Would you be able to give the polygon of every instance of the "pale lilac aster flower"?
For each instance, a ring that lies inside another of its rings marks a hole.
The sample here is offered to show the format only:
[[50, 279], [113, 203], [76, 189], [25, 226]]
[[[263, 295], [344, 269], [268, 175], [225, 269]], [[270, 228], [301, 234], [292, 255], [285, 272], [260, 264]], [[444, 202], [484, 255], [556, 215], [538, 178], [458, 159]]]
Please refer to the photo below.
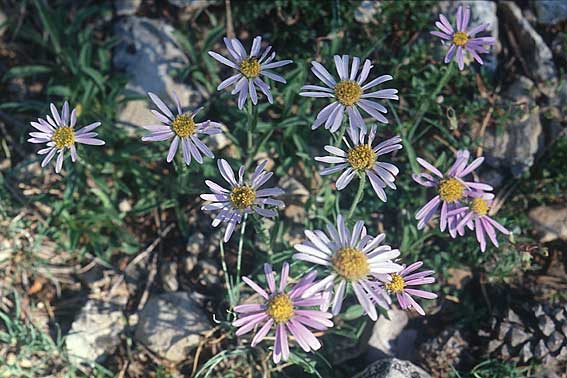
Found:
[[448, 213], [448, 217], [457, 216], [461, 217], [455, 226], [459, 233], [464, 233], [464, 227], [466, 226], [470, 229], [475, 230], [477, 239], [480, 245], [481, 251], [484, 252], [486, 248], [486, 234], [495, 247], [499, 247], [496, 234], [496, 229], [506, 235], [510, 234], [509, 230], [491, 218], [488, 214], [493, 201], [494, 195], [489, 193], [475, 191], [468, 194], [470, 198], [467, 205], [457, 208]]
[[223, 241], [228, 242], [237, 224], [241, 222], [244, 214], [256, 213], [262, 216], [272, 218], [277, 215], [276, 209], [269, 209], [264, 206], [269, 206], [284, 207], [284, 202], [269, 197], [285, 194], [283, 190], [277, 187], [265, 189], [259, 189], [272, 177], [273, 173], [264, 171], [267, 161], [264, 161], [259, 164], [250, 178], [249, 182], [245, 182], [244, 177], [245, 167], [241, 166], [238, 172], [238, 181], [236, 178], [232, 169], [226, 160], [220, 159], [216, 162], [222, 177], [231, 185], [229, 190], [209, 180], [204, 181], [213, 193], [209, 194], [200, 194], [202, 199], [213, 203], [205, 205], [200, 209], [207, 211], [219, 211], [212, 223], [213, 227], [218, 227], [222, 222], [227, 224]]
[[270, 103], [273, 103], [273, 98], [268, 84], [262, 80], [261, 75], [278, 82], [286, 84], [286, 80], [281, 76], [270, 71], [272, 69], [292, 63], [292, 60], [274, 61], [276, 54], [269, 45], [262, 53], [261, 45], [262, 37], [258, 36], [254, 38], [250, 53], [248, 55], [241, 42], [237, 39], [224, 38], [224, 42], [233, 60], [228, 59], [221, 55], [213, 51], [207, 52], [210, 56], [219, 62], [237, 70], [239, 73], [233, 75], [221, 82], [217, 88], [219, 91], [234, 84], [234, 88], [231, 94], [238, 94], [238, 108], [242, 109], [246, 100], [249, 96], [255, 106], [258, 101], [257, 91], [256, 87], [262, 91]]
[[311, 330], [324, 331], [333, 326], [331, 313], [314, 309], [312, 307], [321, 306], [325, 299], [321, 293], [311, 291], [310, 296], [305, 296], [305, 291], [313, 287], [313, 282], [316, 276], [316, 272], [312, 272], [306, 275], [296, 284], [287, 290], [289, 267], [288, 263], [284, 263], [280, 276], [279, 286], [276, 286], [275, 274], [272, 270], [272, 266], [268, 264], [263, 265], [268, 287], [266, 291], [248, 277], [243, 277], [243, 281], [264, 299], [263, 304], [243, 304], [235, 306], [234, 310], [239, 314], [239, 319], [233, 322], [233, 325], [239, 328], [236, 332], [237, 336], [246, 334], [261, 324], [263, 324], [252, 339], [251, 346], [255, 346], [263, 340], [273, 327], [275, 330], [275, 341], [273, 355], [273, 361], [278, 364], [281, 360], [286, 361], [289, 357], [289, 346], [288, 335], [292, 335], [297, 343], [305, 352], [316, 351], [322, 346]]
[[443, 14], [439, 15], [440, 20], [435, 23], [436, 27], [441, 31], [432, 31], [431, 34], [440, 38], [445, 41], [449, 41], [450, 46], [444, 60], [445, 63], [450, 63], [455, 55], [458, 66], [460, 70], [464, 70], [464, 57], [463, 55], [465, 50], [470, 53], [475, 60], [480, 64], [484, 63], [479, 54], [490, 52], [485, 46], [494, 45], [497, 40], [493, 37], [474, 37], [479, 33], [488, 28], [489, 24], [482, 24], [467, 31], [471, 13], [470, 7], [459, 6], [457, 11], [456, 18], [457, 26], [455, 30]]
[[334, 78], [320, 63], [313, 61], [311, 71], [327, 86], [307, 85], [302, 87], [299, 95], [309, 97], [321, 97], [330, 98], [334, 101], [322, 109], [318, 114], [311, 129], [315, 129], [324, 124], [324, 127], [334, 133], [340, 128], [345, 112], [348, 116], [350, 127], [366, 128], [365, 123], [358, 108], [362, 109], [378, 122], [389, 123], [382, 113], [387, 114], [387, 108], [371, 99], [383, 99], [398, 100], [398, 89], [384, 89], [368, 93], [364, 92], [384, 82], [394, 79], [389, 75], [383, 75], [364, 84], [373, 66], [370, 60], [365, 60], [359, 75], [360, 58], [353, 56], [349, 71], [349, 55], [340, 56], [334, 55], [335, 66], [339, 77], [338, 83]]
[[435, 272], [432, 270], [412, 273], [423, 265], [422, 261], [418, 261], [406, 267], [405, 264], [400, 272], [387, 275], [382, 275], [378, 277], [379, 281], [374, 281], [371, 287], [379, 293], [386, 292], [396, 296], [398, 303], [403, 310], [414, 308], [420, 315], [425, 315], [423, 308], [416, 302], [412, 296], [415, 296], [427, 299], [433, 299], [438, 298], [436, 294], [426, 291], [417, 289], [411, 287], [415, 286], [434, 283], [436, 278], [430, 276]]
[[100, 121], [88, 125], [78, 130], [74, 129], [77, 120], [76, 109], [69, 113], [69, 103], [65, 101], [60, 115], [55, 105], [50, 103], [51, 116], [47, 114], [46, 119], [38, 118], [38, 122], [31, 122], [31, 126], [39, 131], [29, 133], [30, 137], [27, 142], [36, 144], [45, 142], [47, 147], [38, 151], [38, 155], [46, 155], [41, 164], [41, 167], [45, 167], [53, 158], [57, 152], [56, 166], [55, 170], [58, 174], [61, 171], [64, 158], [64, 153], [66, 149], [70, 149], [71, 159], [74, 163], [77, 159], [77, 153], [75, 143], [100, 146], [105, 144], [105, 142], [96, 138], [98, 134], [92, 131], [101, 125]]
[[348, 148], [346, 151], [330, 145], [324, 146], [325, 150], [335, 156], [315, 157], [315, 160], [325, 163], [334, 164], [338, 165], [321, 170], [320, 175], [327, 175], [343, 171], [335, 184], [338, 190], [344, 189], [352, 180], [358, 172], [366, 174], [376, 194], [382, 201], [386, 202], [387, 198], [384, 188], [389, 187], [395, 190], [396, 188], [394, 182], [399, 170], [396, 166], [390, 163], [378, 161], [378, 157], [402, 148], [401, 142], [401, 138], [398, 136], [388, 139], [374, 146], [373, 145], [376, 134], [376, 126], [373, 126], [367, 138], [367, 129], [348, 128], [347, 132], [352, 142], [352, 146], [345, 138], [344, 141]]
[[208, 121], [198, 123], [194, 122], [194, 118], [202, 108], [199, 108], [193, 112], [183, 112], [178, 96], [174, 92], [173, 95], [176, 105], [177, 115], [175, 115], [161, 99], [153, 93], [148, 92], [148, 95], [152, 101], [161, 111], [151, 110], [154, 115], [161, 123], [157, 125], [148, 125], [143, 127], [151, 132], [142, 137], [142, 141], [164, 141], [173, 138], [169, 148], [166, 160], [169, 164], [173, 159], [181, 143], [184, 162], [188, 165], [191, 163], [192, 158], [200, 164], [203, 164], [203, 155], [214, 159], [213, 153], [210, 150], [198, 137], [202, 135], [213, 135], [222, 133], [221, 124], [216, 122]]
[[475, 170], [484, 161], [484, 157], [480, 157], [468, 164], [470, 153], [464, 149], [457, 152], [455, 161], [451, 168], [444, 174], [435, 167], [421, 158], [417, 158], [417, 162], [424, 168], [435, 175], [433, 176], [428, 173], [413, 174], [412, 178], [419, 184], [426, 187], [436, 187], [438, 194], [434, 197], [416, 213], [416, 219], [419, 220], [418, 229], [423, 229], [432, 217], [436, 214], [441, 203], [440, 224], [441, 231], [446, 230], [448, 223], [451, 234], [455, 229], [451, 222], [456, 222], [459, 218], [451, 217], [447, 217], [449, 212], [461, 206], [461, 201], [465, 198], [474, 190], [491, 191], [492, 187], [486, 184], [477, 182], [465, 181], [464, 178]]
[[[377, 320], [377, 311], [371, 299], [382, 306], [387, 307], [383, 299], [374, 294], [369, 285], [371, 281], [381, 275], [399, 271], [401, 266], [391, 261], [401, 254], [396, 248], [392, 250], [389, 245], [379, 245], [385, 238], [384, 233], [374, 237], [368, 235], [363, 221], [357, 221], [351, 233], [345, 225], [343, 216], [339, 215], [337, 219], [337, 227], [327, 224], [327, 234], [320, 230], [311, 231], [306, 229], [305, 234], [308, 240], [293, 247], [300, 253], [294, 254], [293, 259], [306, 261], [326, 267], [329, 275], [315, 284], [312, 288], [307, 290], [304, 295], [308, 296], [312, 293], [322, 289], [330, 294], [334, 293], [331, 303], [326, 303], [332, 305], [332, 313], [336, 315], [340, 313], [345, 295], [348, 288], [352, 288], [357, 299], [366, 314], [373, 320]], [[327, 297], [331, 300], [331, 294]]]

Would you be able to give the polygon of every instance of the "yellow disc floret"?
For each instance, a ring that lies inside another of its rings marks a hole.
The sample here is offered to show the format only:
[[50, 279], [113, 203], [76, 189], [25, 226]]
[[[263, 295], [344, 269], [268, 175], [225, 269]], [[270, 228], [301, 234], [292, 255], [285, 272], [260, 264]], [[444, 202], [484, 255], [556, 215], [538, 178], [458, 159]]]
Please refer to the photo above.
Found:
[[193, 119], [192, 115], [182, 114], [176, 117], [172, 122], [171, 127], [175, 134], [181, 138], [185, 138], [190, 136], [194, 134], [196, 127], [196, 125]]
[[256, 194], [255, 190], [250, 187], [251, 186], [243, 185], [241, 186], [237, 186], [233, 188], [229, 196], [230, 200], [235, 208], [240, 209], [244, 209], [249, 207], [253, 205], [256, 198]]
[[460, 46], [464, 46], [467, 44], [469, 37], [466, 32], [458, 31], [458, 32], [454, 33], [452, 41], [455, 45]]
[[455, 202], [463, 198], [465, 189], [465, 185], [455, 178], [447, 178], [441, 180], [438, 186], [438, 192], [441, 199], [442, 200], [450, 203]]
[[343, 80], [336, 84], [334, 88], [335, 95], [338, 101], [343, 105], [347, 106], [351, 106], [358, 102], [362, 95], [363, 91], [358, 82], [349, 80]]
[[332, 259], [334, 270], [341, 276], [350, 281], [355, 281], [366, 277], [370, 272], [370, 270], [367, 255], [355, 248], [351, 247], [348, 247], [337, 250]]
[[266, 312], [276, 323], [284, 323], [291, 319], [294, 314], [294, 309], [293, 304], [289, 296], [284, 293], [280, 293], [275, 296], [269, 301]]
[[487, 214], [489, 209], [489, 206], [487, 202], [481, 198], [474, 198], [471, 203], [470, 205], [470, 209], [474, 212], [480, 216], [483, 216]]
[[391, 275], [391, 282], [387, 283], [384, 284], [385, 288], [389, 291], [393, 293], [399, 293], [403, 292], [405, 286], [405, 282], [402, 276], [395, 273]]
[[376, 155], [369, 144], [361, 144], [363, 145], [358, 145], [348, 151], [347, 156], [347, 160], [352, 167], [357, 170], [363, 170], [370, 169], [375, 165]]
[[67, 148], [71, 147], [75, 141], [75, 137], [73, 128], [69, 126], [63, 126], [56, 129], [53, 133], [52, 140], [55, 144], [56, 148], [60, 149]]
[[259, 76], [261, 69], [261, 67], [259, 61], [255, 58], [248, 58], [243, 60], [240, 64], [240, 71], [245, 77], [250, 78], [255, 78]]

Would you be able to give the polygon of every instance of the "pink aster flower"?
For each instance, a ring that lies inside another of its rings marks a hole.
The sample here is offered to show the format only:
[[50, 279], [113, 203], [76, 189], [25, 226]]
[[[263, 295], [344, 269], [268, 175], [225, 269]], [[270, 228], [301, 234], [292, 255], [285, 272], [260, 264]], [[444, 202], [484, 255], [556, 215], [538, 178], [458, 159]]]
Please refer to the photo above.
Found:
[[217, 164], [222, 177], [229, 183], [231, 189], [226, 189], [219, 185], [209, 180], [204, 181], [213, 193], [209, 194], [201, 194], [201, 199], [213, 202], [200, 208], [205, 211], [209, 211], [218, 210], [219, 211], [212, 223], [213, 227], [218, 227], [222, 222], [227, 224], [223, 241], [228, 242], [237, 224], [241, 222], [244, 214], [256, 213], [262, 216], [272, 218], [277, 215], [276, 209], [269, 209], [264, 206], [269, 206], [284, 207], [283, 201], [277, 200], [269, 197], [285, 194], [283, 190], [276, 187], [265, 189], [259, 189], [272, 177], [273, 173], [264, 171], [267, 160], [260, 163], [251, 176], [249, 182], [245, 182], [244, 177], [244, 166], [241, 166], [238, 172], [238, 180], [236, 180], [234, 173], [227, 161], [223, 159], [218, 159]]
[[45, 167], [52, 160], [56, 153], [58, 154], [56, 162], [56, 173], [61, 171], [64, 158], [64, 153], [66, 149], [70, 149], [71, 159], [74, 163], [77, 159], [77, 153], [75, 143], [100, 146], [105, 144], [105, 142], [96, 138], [98, 134], [92, 131], [101, 125], [100, 121], [88, 125], [79, 130], [74, 129], [77, 120], [76, 109], [69, 113], [69, 104], [66, 100], [63, 105], [61, 116], [54, 104], [50, 104], [51, 115], [46, 116], [47, 121], [39, 117], [37, 122], [31, 122], [31, 126], [39, 131], [30, 132], [28, 142], [36, 144], [45, 142], [47, 147], [38, 151], [38, 155], [46, 155], [41, 164], [41, 167]]
[[308, 296], [304, 295], [306, 291], [312, 287], [317, 272], [312, 272], [303, 277], [299, 282], [287, 290], [289, 267], [288, 263], [284, 263], [281, 271], [279, 285], [276, 286], [275, 275], [270, 264], [264, 264], [264, 270], [268, 287], [266, 291], [248, 277], [243, 277], [244, 282], [263, 298], [263, 304], [243, 304], [235, 306], [234, 310], [239, 314], [239, 319], [233, 322], [233, 325], [239, 328], [235, 334], [239, 336], [246, 334], [261, 324], [264, 324], [256, 333], [252, 340], [251, 346], [255, 346], [263, 340], [273, 327], [275, 329], [275, 342], [273, 356], [273, 362], [278, 363], [282, 360], [286, 361], [289, 357], [289, 346], [288, 335], [292, 335], [297, 343], [305, 352], [316, 351], [322, 346], [311, 330], [324, 331], [333, 326], [331, 313], [314, 309], [311, 307], [320, 306], [326, 300], [321, 293], [313, 292]]
[[394, 182], [399, 170], [396, 166], [390, 163], [378, 161], [378, 157], [402, 148], [401, 142], [401, 138], [397, 136], [384, 141], [374, 146], [373, 145], [376, 134], [376, 126], [373, 126], [367, 138], [367, 129], [348, 128], [347, 132], [352, 142], [352, 146], [345, 138], [344, 141], [348, 148], [346, 151], [330, 145], [324, 146], [325, 150], [335, 156], [315, 157], [315, 160], [330, 164], [337, 163], [338, 165], [321, 170], [320, 175], [327, 175], [343, 171], [335, 184], [338, 190], [344, 189], [352, 180], [357, 173], [365, 173], [378, 197], [385, 202], [387, 200], [384, 188], [389, 187], [395, 190], [396, 188]]
[[363, 110], [376, 120], [383, 123], [389, 123], [382, 113], [387, 114], [386, 107], [371, 99], [385, 99], [398, 100], [398, 89], [384, 89], [368, 93], [366, 91], [380, 84], [393, 79], [391, 75], [383, 75], [365, 84], [372, 67], [371, 61], [367, 59], [364, 63], [359, 75], [360, 58], [353, 56], [349, 71], [349, 55], [340, 56], [334, 55], [335, 66], [339, 77], [338, 83], [334, 78], [320, 63], [313, 61], [311, 70], [326, 86], [309, 85], [303, 86], [299, 95], [309, 97], [322, 97], [334, 99], [331, 103], [322, 109], [318, 114], [311, 129], [315, 129], [324, 124], [324, 127], [334, 133], [340, 128], [346, 111], [351, 129], [357, 127], [362, 129], [366, 127], [358, 108]]
[[433, 176], [428, 173], [413, 174], [412, 178], [419, 184], [426, 187], [436, 187], [438, 193], [431, 200], [416, 213], [416, 219], [419, 220], [418, 229], [423, 229], [432, 217], [436, 214], [441, 203], [440, 224], [440, 228], [442, 232], [450, 225], [449, 230], [451, 233], [456, 229], [452, 223], [457, 221], [459, 218], [451, 217], [447, 217], [449, 212], [461, 206], [461, 201], [467, 197], [474, 190], [487, 191], [491, 191], [492, 187], [486, 184], [477, 182], [465, 181], [464, 178], [475, 170], [485, 160], [482, 156], [469, 163], [470, 152], [462, 150], [457, 152], [455, 161], [451, 168], [444, 174], [435, 167], [421, 158], [417, 158], [417, 162], [424, 168], [435, 175]]
[[480, 245], [481, 251], [484, 252], [486, 248], [486, 234], [495, 247], [499, 246], [496, 235], [496, 230], [506, 235], [510, 234], [509, 230], [491, 218], [488, 214], [493, 201], [494, 195], [489, 193], [475, 191], [468, 194], [470, 198], [466, 205], [457, 208], [448, 213], [448, 217], [456, 216], [460, 217], [455, 226], [458, 232], [462, 234], [466, 225], [471, 230], [475, 229], [476, 237]]
[[374, 303], [387, 307], [383, 299], [376, 295], [370, 286], [371, 281], [382, 275], [399, 271], [403, 267], [391, 261], [400, 255], [400, 251], [387, 245], [380, 245], [385, 237], [384, 233], [374, 237], [368, 235], [363, 221], [357, 221], [351, 233], [347, 228], [343, 218], [340, 214], [337, 218], [337, 227], [327, 224], [327, 234], [320, 230], [311, 231], [306, 229], [305, 234], [308, 240], [293, 247], [300, 253], [294, 254], [293, 259], [306, 261], [325, 267], [328, 272], [328, 276], [318, 282], [303, 294], [307, 296], [322, 289], [330, 295], [326, 296], [330, 299], [333, 292], [332, 303], [332, 313], [336, 315], [340, 313], [347, 288], [351, 288], [366, 314], [373, 320], [377, 320], [377, 313]]
[[292, 63], [292, 60], [273, 61], [277, 53], [271, 51], [273, 47], [269, 46], [262, 52], [261, 45], [262, 37], [258, 36], [254, 38], [250, 53], [248, 54], [241, 42], [237, 39], [232, 39], [224, 38], [224, 42], [233, 60], [230, 60], [219, 54], [213, 51], [207, 52], [210, 56], [219, 62], [235, 69], [239, 72], [221, 82], [217, 88], [219, 91], [234, 84], [234, 88], [231, 94], [238, 94], [238, 106], [240, 110], [249, 96], [255, 106], [258, 100], [256, 87], [260, 89], [266, 96], [269, 102], [273, 104], [273, 98], [268, 84], [262, 80], [261, 75], [278, 82], [286, 84], [286, 80], [281, 76], [270, 71], [272, 69]]
[[427, 291], [416, 289], [410, 287], [421, 285], [435, 283], [435, 278], [430, 276], [435, 272], [432, 270], [412, 273], [423, 265], [422, 261], [418, 261], [406, 267], [405, 264], [400, 272], [389, 275], [383, 275], [379, 276], [379, 280], [372, 283], [372, 288], [380, 293], [386, 292], [390, 294], [395, 294], [399, 305], [404, 310], [413, 308], [421, 315], [425, 315], [423, 308], [414, 300], [413, 296], [429, 299], [433, 299], [438, 298], [436, 294]]
[[152, 101], [161, 111], [151, 110], [154, 115], [162, 124], [156, 125], [148, 125], [143, 127], [151, 132], [142, 137], [142, 141], [163, 141], [173, 138], [169, 148], [166, 160], [168, 163], [172, 161], [177, 151], [180, 143], [181, 144], [184, 162], [189, 165], [193, 157], [199, 164], [203, 163], [203, 155], [214, 159], [213, 153], [210, 150], [199, 138], [200, 135], [214, 135], [222, 132], [220, 123], [208, 121], [197, 123], [193, 119], [202, 108], [197, 109], [193, 112], [183, 112], [178, 96], [174, 92], [173, 95], [177, 110], [176, 116], [158, 96], [150, 92], [147, 93]]
[[442, 14], [439, 15], [440, 20], [435, 23], [436, 27], [441, 31], [432, 31], [431, 34], [440, 38], [445, 41], [449, 41], [450, 45], [449, 49], [445, 57], [444, 62], [449, 63], [455, 55], [460, 70], [464, 70], [464, 59], [463, 54], [466, 49], [479, 64], [483, 64], [483, 61], [479, 55], [481, 53], [487, 53], [490, 51], [484, 46], [489, 45], [494, 45], [497, 40], [493, 37], [474, 37], [479, 33], [488, 28], [489, 24], [482, 24], [467, 31], [470, 18], [470, 7], [459, 6], [457, 11], [456, 18], [457, 27], [455, 31], [446, 17]]

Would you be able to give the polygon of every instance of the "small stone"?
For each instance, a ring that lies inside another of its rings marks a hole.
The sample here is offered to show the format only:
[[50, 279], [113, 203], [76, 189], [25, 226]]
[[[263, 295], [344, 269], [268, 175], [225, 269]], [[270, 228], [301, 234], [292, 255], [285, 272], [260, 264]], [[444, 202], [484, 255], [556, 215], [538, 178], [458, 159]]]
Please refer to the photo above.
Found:
[[113, 1], [117, 16], [130, 16], [135, 14], [138, 10], [143, 0], [116, 0], [114, 2]]
[[401, 357], [395, 353], [399, 352], [397, 343], [401, 341], [400, 335], [408, 323], [409, 319], [406, 311], [391, 308], [388, 312], [389, 321], [385, 316], [380, 316], [374, 325], [368, 344], [370, 348], [368, 354], [369, 359], [374, 360], [380, 357], [389, 356], [394, 356]]
[[200, 268], [200, 272], [199, 276], [201, 283], [205, 286], [212, 286], [219, 285], [221, 281], [220, 282], [221, 276], [220, 278], [219, 270], [216, 264], [210, 260], [200, 260], [198, 263], [198, 267]]
[[547, 348], [543, 339], [540, 339], [533, 347], [533, 353], [536, 358], [540, 358], [540, 359], [547, 355], [550, 352]]
[[142, 343], [159, 356], [173, 362], [180, 362], [188, 358], [190, 354], [190, 350], [198, 345], [201, 339], [201, 334], [210, 328], [208, 314], [186, 293], [179, 292], [163, 294], [150, 298], [141, 312], [135, 335], [136, 340]]
[[555, 208], [547, 206], [539, 206], [529, 211], [529, 217], [535, 228], [541, 234], [540, 242], [544, 243], [559, 239], [567, 240], [567, 208]]
[[558, 361], [567, 361], [567, 345], [564, 345], [555, 356]]
[[198, 255], [203, 249], [204, 244], [205, 246], [205, 237], [202, 233], [198, 232], [197, 232], [195, 233], [194, 233], [190, 236], [189, 237], [187, 241], [186, 249], [190, 254], [195, 256]]
[[429, 374], [421, 368], [408, 361], [401, 360], [394, 358], [386, 358], [375, 362], [370, 365], [363, 371], [352, 378], [432, 378]]
[[488, 353], [492, 354], [493, 353], [502, 345], [502, 342], [499, 340], [493, 340], [495, 339], [491, 340], [490, 341], [488, 345]]
[[512, 326], [510, 323], [504, 322], [500, 324], [500, 325], [498, 333], [498, 339], [500, 340], [504, 340], [509, 333]]
[[226, 133], [228, 131], [227, 127], [222, 123], [220, 129], [224, 132], [217, 134], [208, 137], [207, 142], [208, 147], [213, 151], [219, 151], [232, 144]]
[[163, 289], [167, 292], [175, 292], [178, 290], [179, 286], [177, 278], [177, 263], [174, 261], [169, 261], [164, 263], [160, 267], [160, 275]]
[[552, 319], [546, 315], [541, 315], [537, 317], [538, 322], [538, 326], [539, 328], [545, 336], [549, 336], [553, 333], [555, 329], [555, 325]]
[[557, 24], [563, 21], [567, 20], [567, 2], [560, 0], [538, 0], [532, 2], [537, 16], [537, 21], [540, 23], [549, 25], [552, 24]]
[[355, 11], [354, 16], [355, 20], [360, 23], [365, 24], [372, 23], [374, 24], [378, 22], [375, 18], [375, 15], [380, 12], [382, 5], [380, 2], [371, 0], [363, 0]]
[[533, 352], [532, 354], [530, 343], [528, 342], [524, 344], [519, 354], [523, 362], [528, 362], [533, 356]]
[[513, 327], [510, 333], [510, 344], [514, 347], [519, 346], [530, 338], [530, 334], [526, 333], [524, 330], [519, 327]]
[[182, 268], [184, 273], [191, 273], [197, 265], [198, 259], [196, 256], [190, 255], [192, 256], [187, 256], [183, 258], [182, 263]]
[[518, 314], [511, 309], [509, 309], [507, 315], [506, 320], [509, 322], [519, 324], [523, 324]]
[[562, 346], [564, 339], [564, 337], [560, 336], [557, 332], [553, 332], [550, 336], [546, 338], [545, 343], [547, 347], [551, 352], [555, 352], [556, 351]]

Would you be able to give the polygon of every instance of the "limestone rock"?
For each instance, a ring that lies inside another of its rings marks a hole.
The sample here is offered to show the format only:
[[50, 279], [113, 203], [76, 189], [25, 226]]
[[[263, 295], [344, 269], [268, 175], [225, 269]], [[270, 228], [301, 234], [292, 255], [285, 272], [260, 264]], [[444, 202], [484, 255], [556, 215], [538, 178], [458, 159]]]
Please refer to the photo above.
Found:
[[113, 2], [117, 16], [130, 16], [135, 14], [139, 8], [143, 0], [116, 0]]
[[370, 365], [362, 372], [352, 378], [431, 378], [431, 376], [424, 370], [408, 361], [401, 360], [394, 358], [387, 358], [375, 362]]
[[393, 356], [401, 358], [410, 358], [414, 348], [413, 344], [418, 333], [414, 330], [409, 330], [405, 329], [408, 323], [409, 319], [406, 311], [400, 310], [392, 307], [388, 312], [389, 319], [381, 315], [374, 325], [369, 342], [368, 360], [374, 360], [388, 356]]
[[555, 24], [567, 20], [567, 2], [560, 0], [537, 0], [533, 2], [533, 6], [535, 10], [538, 22], [546, 25]]
[[554, 208], [546, 206], [540, 206], [533, 209], [529, 212], [529, 217], [535, 228], [542, 236], [540, 240], [542, 242], [549, 242], [559, 238], [567, 241], [567, 208]]

